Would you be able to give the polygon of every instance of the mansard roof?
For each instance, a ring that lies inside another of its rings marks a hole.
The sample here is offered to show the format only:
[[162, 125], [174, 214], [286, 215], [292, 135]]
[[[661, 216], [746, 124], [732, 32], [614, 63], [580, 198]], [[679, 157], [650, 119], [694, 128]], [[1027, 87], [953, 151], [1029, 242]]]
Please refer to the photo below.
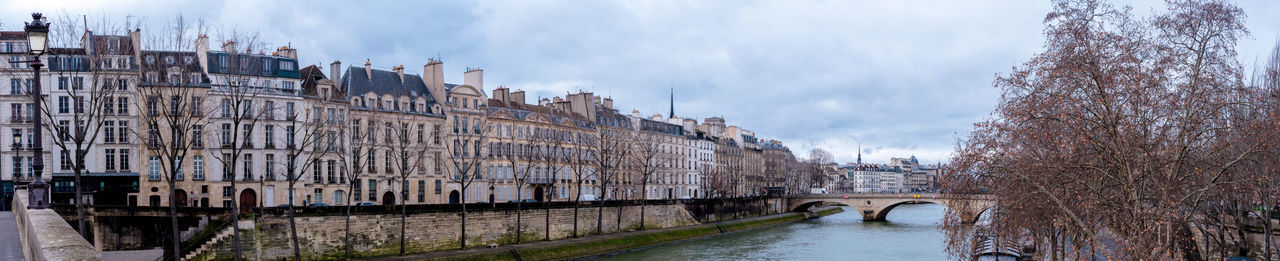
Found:
[[419, 97], [427, 99], [427, 106], [437, 103], [431, 94], [429, 89], [420, 76], [411, 74], [404, 74], [403, 82], [399, 75], [395, 72], [377, 69], [371, 69], [369, 73], [366, 73], [363, 67], [357, 67], [351, 66], [342, 74], [343, 76], [340, 82], [342, 89], [346, 90], [347, 98], [363, 95], [370, 92], [380, 95], [385, 95]]

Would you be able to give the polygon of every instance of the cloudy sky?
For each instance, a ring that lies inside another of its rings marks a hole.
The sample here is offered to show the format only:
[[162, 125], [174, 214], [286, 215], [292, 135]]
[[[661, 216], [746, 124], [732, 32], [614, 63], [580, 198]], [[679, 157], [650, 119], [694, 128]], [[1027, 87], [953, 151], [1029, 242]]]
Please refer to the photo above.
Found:
[[[17, 31], [34, 10], [56, 15], [66, 13], [142, 23], [144, 33], [158, 30], [158, 25], [178, 14], [206, 20], [217, 31], [257, 32], [272, 46], [289, 44], [298, 49], [302, 64], [328, 64], [337, 59], [354, 66], [368, 58], [379, 69], [404, 64], [409, 72], [418, 72], [429, 56], [444, 58], [447, 82], [460, 82], [464, 67], [483, 67], [487, 90], [500, 85], [532, 92], [529, 101], [582, 89], [613, 98], [623, 112], [666, 113], [668, 88], [675, 88], [676, 116], [698, 118], [723, 115], [730, 123], [755, 131], [759, 137], [781, 140], [800, 156], [813, 147], [827, 148], [841, 163], [855, 159], [860, 145], [865, 162], [886, 162], [888, 158], [915, 155], [925, 162], [946, 161], [956, 138], [964, 135], [976, 121], [989, 117], [999, 95], [990, 85], [994, 76], [1025, 60], [1041, 49], [1042, 21], [1051, 4], [1047, 1], [1010, 0], [998, 1], [506, 1], [404, 3], [389, 1], [302, 1], [242, 0], [185, 2], [181, 1], [120, 1], [0, 0], [0, 28]], [[1280, 35], [1280, 2], [1270, 0], [1240, 1], [1249, 16], [1248, 25], [1254, 36], [1240, 42], [1241, 63], [1249, 64], [1268, 52]], [[1121, 0], [1119, 5], [1132, 4], [1136, 13], [1147, 13], [1163, 5], [1158, 1]]]

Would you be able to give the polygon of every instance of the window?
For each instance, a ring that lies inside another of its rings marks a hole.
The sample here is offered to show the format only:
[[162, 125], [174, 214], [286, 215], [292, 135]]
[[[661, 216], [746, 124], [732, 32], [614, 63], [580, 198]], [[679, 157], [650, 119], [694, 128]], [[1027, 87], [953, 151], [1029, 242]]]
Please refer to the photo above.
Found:
[[436, 194], [438, 195], [442, 193], [442, 180], [435, 180], [434, 189], [434, 194]]
[[376, 197], [377, 191], [377, 184], [376, 180], [372, 179], [371, 179], [369, 180], [368, 181], [368, 190], [369, 192], [368, 197], [370, 201], [375, 200], [378, 198]]
[[115, 130], [114, 121], [103, 121], [103, 125], [104, 143], [113, 143], [116, 141], [115, 136]]
[[242, 141], [243, 147], [248, 148], [253, 148], [253, 144], [252, 133], [253, 126], [251, 125], [246, 125], [242, 126]]
[[313, 172], [313, 181], [316, 183], [321, 183], [323, 182], [321, 169], [321, 167], [318, 159], [312, 161]]
[[60, 161], [60, 169], [63, 170], [69, 170], [71, 167], [70, 160], [71, 156], [69, 152], [70, 151], [63, 149], [65, 150], [61, 150]]
[[221, 109], [221, 117], [225, 118], [229, 118], [231, 115], [231, 105], [229, 100], [227, 99], [222, 99], [220, 107]]
[[224, 186], [223, 189], [222, 196], [228, 198], [232, 196], [233, 192], [233, 188], [230, 186]]
[[328, 160], [326, 165], [327, 169], [327, 173], [328, 183], [336, 183], [335, 169], [337, 168], [336, 166], [336, 162], [333, 160]]
[[266, 125], [265, 127], [264, 125], [265, 146], [269, 148], [274, 148], [274, 126], [272, 125]]
[[[62, 141], [69, 141], [71, 136], [71, 130], [69, 124], [69, 120], [60, 120], [58, 123], [58, 128], [62, 131], [59, 131], [60, 137]], [[20, 136], [19, 134], [15, 133], [15, 136]]]
[[393, 162], [393, 158], [392, 151], [390, 150], [386, 150], [385, 153], [385, 168], [387, 173], [391, 173], [394, 167]]
[[433, 143], [436, 145], [440, 145], [440, 135], [441, 129], [440, 131], [440, 126], [436, 125], [433, 126], [432, 137]]
[[127, 172], [131, 170], [130, 151], [129, 149], [118, 149], [119, 155], [119, 171], [123, 172]]
[[120, 114], [121, 115], [128, 115], [129, 113], [129, 105], [128, 98], [126, 97], [119, 97], [117, 98], [116, 107], [117, 105], [116, 113]]
[[286, 104], [285, 111], [285, 115], [288, 120], [292, 120], [296, 117], [295, 112], [295, 104], [292, 102], [287, 102]]
[[159, 167], [159, 156], [151, 156], [149, 160], [149, 174], [148, 176], [150, 181], [156, 181], [160, 180]]
[[203, 148], [203, 140], [206, 138], [201, 134], [203, 134], [202, 131], [203, 133], [202, 127], [198, 127], [192, 130], [192, 145], [190, 145], [194, 148]]
[[[352, 191], [353, 200], [356, 201], [360, 201], [362, 196], [361, 189], [361, 181], [360, 183], [358, 179], [352, 183], [353, 187], [353, 193]], [[16, 164], [14, 168], [17, 168]]]
[[425, 192], [426, 182], [423, 180], [419, 180], [417, 185], [418, 185], [417, 193], [418, 197], [418, 202], [421, 203], [425, 202]]
[[420, 144], [425, 143], [425, 126], [424, 124], [420, 124], [418, 125], [417, 134], [417, 143]]
[[245, 154], [243, 160], [243, 167], [242, 180], [254, 180], [253, 169], [253, 154]]
[[[129, 136], [128, 134], [129, 130], [129, 126], [130, 126], [128, 121], [119, 121], [117, 127], [118, 133], [117, 131], [118, 136], [117, 143], [129, 143]], [[200, 135], [197, 131], [196, 135]], [[193, 136], [198, 137], [200, 136]]]
[[85, 110], [85, 105], [84, 98], [79, 96], [74, 96], [72, 100], [74, 101], [74, 109], [75, 113], [83, 113]]
[[203, 97], [192, 97], [190, 110], [192, 115], [199, 116], [203, 115], [202, 104]]
[[183, 180], [184, 178], [182, 169], [181, 164], [182, 166], [182, 160], [183, 160], [182, 156], [177, 156], [175, 161], [174, 166], [170, 166], [177, 169], [175, 176], [175, 180]]
[[23, 176], [21, 174], [23, 169], [22, 167], [23, 157], [18, 156], [14, 156], [12, 162], [12, 173], [16, 176], [14, 177], [19, 177]]
[[69, 113], [70, 107], [69, 101], [69, 97], [65, 96], [59, 96], [58, 99], [58, 113], [65, 114], [65, 113]]
[[84, 78], [82, 77], [76, 77], [72, 78], [72, 88], [76, 90], [82, 90], [84, 86]]
[[286, 126], [286, 145], [291, 148], [295, 146], [295, 126], [291, 125], [290, 126]]
[[117, 78], [116, 83], [117, 90], [127, 90], [128, 88], [128, 80], [126, 79], [118, 79]]
[[223, 123], [221, 129], [221, 147], [228, 147], [232, 144], [231, 138], [232, 140], [231, 128], [232, 128], [230, 123]]
[[276, 163], [274, 154], [266, 154], [265, 157], [266, 166], [265, 169], [265, 180], [275, 180], [274, 167]]
[[60, 90], [66, 90], [69, 84], [69, 78], [67, 77], [58, 77], [58, 84], [57, 89]]

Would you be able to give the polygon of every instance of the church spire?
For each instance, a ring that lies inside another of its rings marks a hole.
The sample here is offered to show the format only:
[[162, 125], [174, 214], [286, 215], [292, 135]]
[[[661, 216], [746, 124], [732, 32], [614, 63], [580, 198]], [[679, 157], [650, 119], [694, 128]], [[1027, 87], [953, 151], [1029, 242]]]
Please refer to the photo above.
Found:
[[674, 118], [676, 117], [674, 113], [674, 89], [675, 88], [671, 87], [670, 92], [670, 105], [669, 118]]
[[858, 147], [857, 164], [862, 164], [861, 151], [860, 144]]

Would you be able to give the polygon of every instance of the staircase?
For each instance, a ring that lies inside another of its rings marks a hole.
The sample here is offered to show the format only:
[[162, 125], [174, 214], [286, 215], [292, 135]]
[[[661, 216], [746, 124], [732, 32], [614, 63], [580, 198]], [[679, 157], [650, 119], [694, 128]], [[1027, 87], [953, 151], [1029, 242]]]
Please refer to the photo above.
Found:
[[[240, 226], [232, 226], [228, 224], [223, 224], [223, 226], [214, 236], [210, 237], [196, 248], [183, 254], [182, 260], [192, 260], [201, 255], [214, 251], [221, 252], [222, 249], [231, 249], [231, 238], [236, 228], [240, 227], [242, 231], [246, 228], [252, 229], [254, 226], [253, 220], [241, 221]], [[245, 233], [241, 232], [241, 241], [242, 249], [251, 249], [243, 247], [248, 243], [248, 246], [252, 246], [251, 237], [246, 237]]]
[[188, 227], [187, 229], [180, 232], [180, 236], [181, 240], [186, 241], [190, 239], [198, 232], [206, 228], [209, 222], [209, 217], [203, 217], [199, 220], [197, 225], [192, 227]]

